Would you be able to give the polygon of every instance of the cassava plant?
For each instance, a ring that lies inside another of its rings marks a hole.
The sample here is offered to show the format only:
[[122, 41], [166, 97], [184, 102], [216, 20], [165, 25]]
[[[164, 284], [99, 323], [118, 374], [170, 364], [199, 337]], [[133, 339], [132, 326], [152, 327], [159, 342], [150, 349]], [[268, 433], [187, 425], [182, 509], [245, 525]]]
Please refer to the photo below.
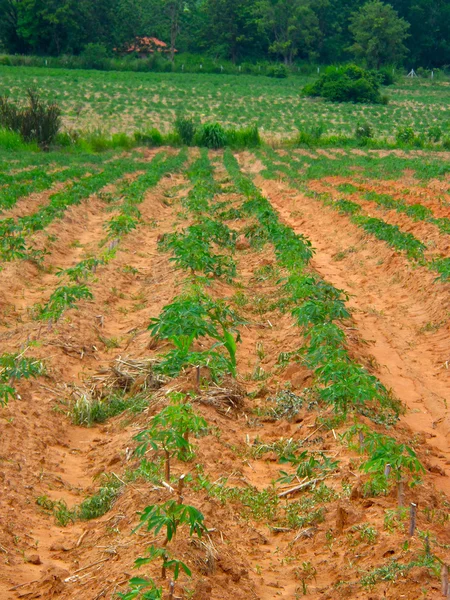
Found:
[[0, 356], [0, 406], [5, 406], [11, 398], [17, 397], [17, 393], [14, 387], [14, 380], [34, 378], [45, 373], [44, 365], [40, 361], [30, 358], [24, 357], [24, 351], [20, 354], [4, 354]]
[[197, 435], [208, 427], [205, 420], [194, 412], [191, 404], [185, 403], [183, 394], [172, 395], [172, 402], [159, 413], [153, 417], [149, 428], [139, 433], [135, 438], [139, 443], [135, 453], [143, 457], [149, 448], [154, 451], [163, 451], [165, 458], [165, 480], [170, 484], [171, 468], [171, 459], [175, 456], [181, 460], [189, 460], [193, 455], [193, 447], [190, 441], [190, 435]]
[[147, 531], [152, 532], [155, 536], [164, 530], [165, 538], [161, 547], [150, 546], [148, 550], [150, 557], [137, 559], [136, 566], [141, 566], [149, 563], [158, 558], [162, 559], [162, 577], [165, 578], [167, 568], [174, 568], [174, 578], [177, 580], [181, 567], [190, 577], [191, 573], [188, 567], [181, 561], [170, 559], [166, 549], [169, 542], [176, 536], [178, 529], [184, 525], [189, 526], [189, 533], [190, 537], [195, 535], [201, 538], [206, 529], [204, 522], [204, 516], [199, 510], [194, 507], [175, 500], [170, 500], [161, 505], [152, 505], [145, 508], [140, 517], [140, 522], [134, 531], [139, 529], [145, 527]]
[[[149, 327], [153, 338], [170, 340], [175, 344], [180, 353], [184, 352], [185, 359], [189, 358], [188, 364], [195, 364], [194, 358], [204, 363], [208, 362], [208, 358], [218, 361], [220, 355], [216, 352], [217, 348], [223, 347], [227, 350], [229, 358], [229, 369], [234, 377], [236, 373], [236, 355], [237, 343], [241, 340], [236, 326], [245, 322], [223, 301], [216, 301], [200, 290], [194, 289], [192, 293], [177, 297], [172, 304], [165, 306], [160, 316], [151, 320]], [[188, 356], [193, 341], [204, 337], [213, 338], [217, 342], [209, 352], [209, 356], [205, 355], [206, 361], [203, 361], [201, 356], [194, 357]], [[179, 354], [171, 358], [180, 358], [183, 354]]]

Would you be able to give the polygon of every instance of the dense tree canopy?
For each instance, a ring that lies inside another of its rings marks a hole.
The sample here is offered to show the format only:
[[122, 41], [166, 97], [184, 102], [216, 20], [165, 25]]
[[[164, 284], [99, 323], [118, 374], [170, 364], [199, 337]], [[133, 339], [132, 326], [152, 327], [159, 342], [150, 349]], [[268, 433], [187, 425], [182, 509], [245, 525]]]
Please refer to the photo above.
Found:
[[352, 15], [349, 28], [354, 38], [354, 44], [348, 49], [358, 57], [365, 59], [369, 67], [378, 68], [384, 64], [392, 64], [401, 62], [408, 51], [403, 42], [408, 36], [409, 23], [399, 17], [397, 12], [390, 5], [384, 4], [379, 0], [372, 0], [366, 4], [358, 11]]
[[329, 63], [347, 60], [355, 55], [368, 66], [407, 62], [408, 67], [437, 67], [450, 64], [450, 0], [391, 0], [388, 4], [376, 0], [5, 0], [0, 0], [0, 45], [9, 53], [29, 53], [45, 55], [78, 54], [89, 44], [103, 44], [109, 53], [138, 36], [155, 36], [182, 52], [199, 52], [236, 61], [278, 59], [288, 63], [300, 59]]

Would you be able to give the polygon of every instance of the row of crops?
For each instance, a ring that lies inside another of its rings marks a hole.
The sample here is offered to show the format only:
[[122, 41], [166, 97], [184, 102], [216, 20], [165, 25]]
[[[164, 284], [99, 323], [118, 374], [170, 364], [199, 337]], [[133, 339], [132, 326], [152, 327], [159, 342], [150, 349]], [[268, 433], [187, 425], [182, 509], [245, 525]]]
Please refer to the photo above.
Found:
[[[262, 250], [266, 245], [273, 248], [279, 268], [283, 273], [277, 310], [291, 315], [298, 328], [300, 344], [297, 350], [279, 357], [280, 364], [284, 367], [291, 361], [301, 361], [314, 375], [314, 396], [318, 406], [330, 405], [341, 424], [352, 414], [353, 425], [342, 434], [342, 440], [366, 457], [359, 467], [370, 475], [366, 485], [367, 494], [386, 493], [391, 486], [416, 485], [424, 469], [412, 448], [396, 441], [395, 437], [378, 432], [355, 418], [359, 414], [387, 427], [394, 425], [402, 408], [382, 383], [351, 357], [341, 325], [350, 315], [346, 307], [346, 295], [311, 272], [308, 266], [313, 250], [309, 241], [280, 222], [277, 214], [248, 177], [242, 174], [232, 153], [225, 152], [224, 163], [234, 190], [239, 193], [240, 201], [226, 207], [220, 200], [221, 189], [215, 180], [206, 153], [187, 170], [192, 187], [182, 204], [193, 223], [185, 228], [164, 236], [160, 242], [160, 250], [171, 253], [170, 259], [185, 276], [184, 292], [172, 300], [148, 326], [156, 342], [169, 342], [172, 348], [158, 357], [157, 373], [173, 379], [188, 370], [207, 366], [213, 383], [222, 383], [226, 377], [236, 377], [239, 369], [237, 348], [247, 322], [230, 303], [209, 293], [212, 277], [233, 285], [239, 278], [239, 261], [236, 255], [236, 240], [242, 232]], [[137, 436], [140, 452], [164, 450], [166, 458], [164, 469], [166, 481], [175, 487], [176, 479], [170, 480], [170, 460], [174, 457], [184, 461], [194, 459], [192, 446], [187, 442], [208, 426], [192, 410], [192, 405], [176, 395], [169, 406], [152, 418], [152, 427]], [[143, 509], [140, 525], [153, 532], [165, 531], [165, 540], [161, 547], [153, 545], [148, 550], [148, 559], [137, 559], [136, 566], [140, 567], [154, 560], [161, 559], [163, 580], [169, 567], [175, 581], [182, 570], [190, 576], [190, 569], [168, 552], [168, 543], [176, 533], [178, 525], [187, 525], [191, 536], [201, 536], [205, 531], [204, 517], [195, 507], [183, 505], [178, 492], [178, 499]], [[279, 484], [325, 478], [338, 469], [339, 463], [323, 452], [311, 451], [293, 443], [281, 452], [280, 461], [290, 466], [280, 474]], [[249, 504], [248, 490], [230, 487], [224, 480], [212, 485], [204, 466], [199, 481], [200, 487], [212, 496]], [[269, 487], [263, 493], [253, 488], [252, 493], [260, 498], [262, 493], [268, 506], [263, 515], [270, 520], [276, 520], [277, 508], [289, 515], [292, 508], [278, 506], [277, 490]], [[159, 590], [154, 580], [136, 579], [131, 580], [132, 591], [122, 597], [131, 599], [138, 589]], [[236, 229], [241, 220], [252, 220], [252, 226]], [[199, 379], [197, 392], [209, 385], [208, 381]], [[291, 515], [284, 518], [295, 523]]]
[[[69, 308], [83, 308], [83, 301], [95, 302], [92, 283], [102, 282], [102, 267], [112, 261], [120, 250], [122, 239], [144, 224], [140, 206], [165, 175], [183, 173], [189, 192], [173, 208], [174, 230], [159, 236], [158, 249], [180, 274], [182, 289], [146, 324], [152, 338], [152, 372], [163, 389], [173, 390], [177, 381], [193, 372], [197, 378], [188, 393], [169, 392], [160, 397], [150, 411], [150, 415], [134, 440], [135, 456], [140, 460], [139, 475], [128, 473], [107, 483], [95, 497], [70, 510], [65, 505], [41, 498], [38, 504], [50, 513], [58, 512], [61, 525], [80, 519], [95, 518], [104, 513], [138, 476], [170, 491], [168, 501], [151, 494], [150, 503], [141, 511], [138, 529], [146, 528], [153, 540], [136, 561], [135, 567], [146, 568], [153, 578], [132, 578], [120, 597], [127, 600], [134, 598], [161, 599], [165, 590], [173, 596], [178, 580], [192, 577], [193, 568], [185, 557], [183, 541], [210, 537], [216, 524], [207, 520], [198, 505], [205, 497], [232, 504], [241, 515], [285, 532], [286, 536], [326, 521], [327, 505], [343, 497], [332, 478], [342, 468], [341, 459], [323, 448], [314, 449], [301, 439], [279, 440], [276, 444], [255, 443], [250, 458], [263, 460], [268, 451], [275, 451], [284, 470], [266, 486], [232, 486], [226, 477], [214, 481], [195, 450], [205, 436], [213, 437], [213, 426], [202, 416], [198, 403], [214, 389], [228, 390], [243, 383], [244, 364], [239, 346], [255, 323], [237, 294], [243, 291], [255, 298], [259, 284], [243, 275], [243, 255], [237, 240], [246, 239], [248, 253], [273, 255], [270, 311], [270, 320], [290, 319], [299, 346], [279, 354], [274, 371], [277, 376], [290, 364], [301, 364], [312, 375], [309, 387], [296, 395], [287, 389], [261, 402], [255, 414], [288, 420], [305, 410], [354, 457], [355, 466], [364, 476], [364, 497], [386, 496], [396, 514], [392, 528], [401, 527], [408, 515], [403, 505], [398, 508], [390, 492], [396, 489], [402, 504], [404, 486], [415, 487], [425, 471], [412, 445], [399, 442], [395, 427], [403, 408], [396, 398], [354, 355], [343, 325], [351, 319], [347, 294], [319, 277], [309, 266], [314, 250], [310, 241], [283, 223], [266, 197], [240, 169], [233, 152], [226, 150], [216, 170], [204, 149], [194, 161], [185, 149], [176, 154], [158, 153], [149, 164], [132, 158], [114, 159], [103, 165], [103, 170], [80, 178], [66, 189], [50, 195], [48, 203], [31, 216], [10, 220], [17, 229], [5, 237], [17, 252], [2, 255], [3, 261], [30, 260], [31, 234], [44, 229], [56, 219], [63, 219], [68, 206], [80, 204], [97, 192], [105, 202], [104, 238], [98, 242], [99, 253], [57, 272], [63, 283], [52, 291], [47, 302], [34, 308], [33, 318], [54, 324], [63, 317], [70, 320]], [[4, 404], [15, 396], [14, 380], [43, 375], [44, 364], [19, 353], [0, 356], [0, 401]], [[402, 574], [419, 565], [438, 572], [441, 562], [431, 551], [428, 539], [427, 550], [401, 565]], [[383, 579], [382, 571], [362, 577], [360, 583], [371, 586]], [[114, 182], [116, 193], [102, 195], [102, 188]], [[374, 543], [376, 536], [368, 523], [363, 530]], [[261, 157], [279, 171], [279, 164], [270, 163], [270, 151]], [[311, 578], [304, 566], [303, 590]], [[229, 297], [223, 290], [234, 290], [235, 296]], [[135, 177], [123, 178], [139, 170]], [[294, 168], [289, 173], [294, 183]]]
[[[427, 245], [409, 232], [402, 231], [398, 225], [393, 225], [380, 218], [367, 214], [359, 204], [347, 198], [349, 192], [340, 191], [338, 199], [333, 198], [329, 192], [316, 192], [309, 189], [303, 173], [303, 163], [290, 157], [283, 157], [273, 150], [268, 150], [257, 154], [263, 161], [266, 168], [262, 173], [267, 179], [274, 179], [279, 172], [291, 186], [320, 201], [340, 212], [347, 215], [352, 222], [369, 234], [387, 244], [395, 250], [403, 254], [414, 264], [424, 266], [438, 274], [437, 281], [450, 281], [450, 258], [436, 254], [432, 257], [426, 256], [428, 249]], [[430, 223], [436, 226], [441, 234], [450, 236], [450, 219], [446, 217], [436, 218], [432, 210], [418, 203], [412, 205], [400, 200], [396, 200], [389, 196], [371, 192], [366, 194], [366, 198], [374, 202], [380, 207], [389, 209], [408, 215], [413, 221]]]

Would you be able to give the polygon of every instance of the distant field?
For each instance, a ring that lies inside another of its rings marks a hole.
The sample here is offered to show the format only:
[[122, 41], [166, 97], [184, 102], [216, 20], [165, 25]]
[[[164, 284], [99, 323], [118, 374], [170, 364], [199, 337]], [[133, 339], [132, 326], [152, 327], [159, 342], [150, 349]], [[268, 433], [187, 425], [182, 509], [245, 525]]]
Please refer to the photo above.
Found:
[[446, 81], [413, 80], [405, 79], [400, 84], [385, 89], [391, 100], [388, 106], [343, 104], [337, 105], [300, 97], [300, 90], [307, 81], [307, 77], [293, 77], [283, 80], [275, 80], [264, 77], [215, 75], [109, 72], [1, 66], [0, 71], [0, 94], [10, 93], [14, 97], [21, 97], [27, 87], [34, 86], [41, 90], [44, 96], [55, 100], [62, 106], [66, 126], [78, 129], [101, 129], [107, 132], [130, 132], [155, 126], [166, 132], [170, 130], [177, 114], [182, 113], [195, 116], [204, 121], [218, 121], [226, 125], [243, 125], [256, 122], [266, 136], [283, 137], [293, 134], [299, 126], [311, 126], [322, 122], [329, 133], [352, 133], [358, 120], [371, 122], [377, 137], [391, 135], [399, 125], [412, 126], [417, 133], [426, 132], [431, 125], [450, 126], [450, 83]]

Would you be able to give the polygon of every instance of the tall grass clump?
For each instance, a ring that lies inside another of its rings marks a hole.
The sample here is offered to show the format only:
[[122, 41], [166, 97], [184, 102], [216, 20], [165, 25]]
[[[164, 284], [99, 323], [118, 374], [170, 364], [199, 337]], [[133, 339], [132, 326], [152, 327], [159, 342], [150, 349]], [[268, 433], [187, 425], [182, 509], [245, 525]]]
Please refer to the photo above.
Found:
[[175, 122], [175, 130], [183, 144], [190, 146], [192, 145], [197, 131], [197, 127], [195, 122], [193, 118], [178, 116]]
[[217, 123], [205, 123], [202, 127], [199, 133], [198, 139], [198, 143], [200, 146], [204, 146], [211, 149], [219, 149], [225, 147], [227, 143], [227, 135], [225, 130], [221, 124]]
[[258, 128], [255, 124], [241, 129], [231, 128], [226, 131], [227, 141], [227, 145], [236, 148], [248, 148], [259, 147], [261, 144], [261, 140]]
[[27, 144], [22, 138], [18, 132], [12, 131], [8, 129], [0, 129], [0, 148], [6, 150], [38, 150], [38, 146], [35, 144]]
[[10, 131], [18, 133], [25, 142], [36, 142], [42, 149], [47, 150], [56, 137], [61, 127], [61, 109], [54, 103], [49, 104], [43, 101], [37, 91], [32, 89], [27, 89], [28, 104], [23, 105], [15, 104], [9, 97], [0, 97], [0, 127]]

